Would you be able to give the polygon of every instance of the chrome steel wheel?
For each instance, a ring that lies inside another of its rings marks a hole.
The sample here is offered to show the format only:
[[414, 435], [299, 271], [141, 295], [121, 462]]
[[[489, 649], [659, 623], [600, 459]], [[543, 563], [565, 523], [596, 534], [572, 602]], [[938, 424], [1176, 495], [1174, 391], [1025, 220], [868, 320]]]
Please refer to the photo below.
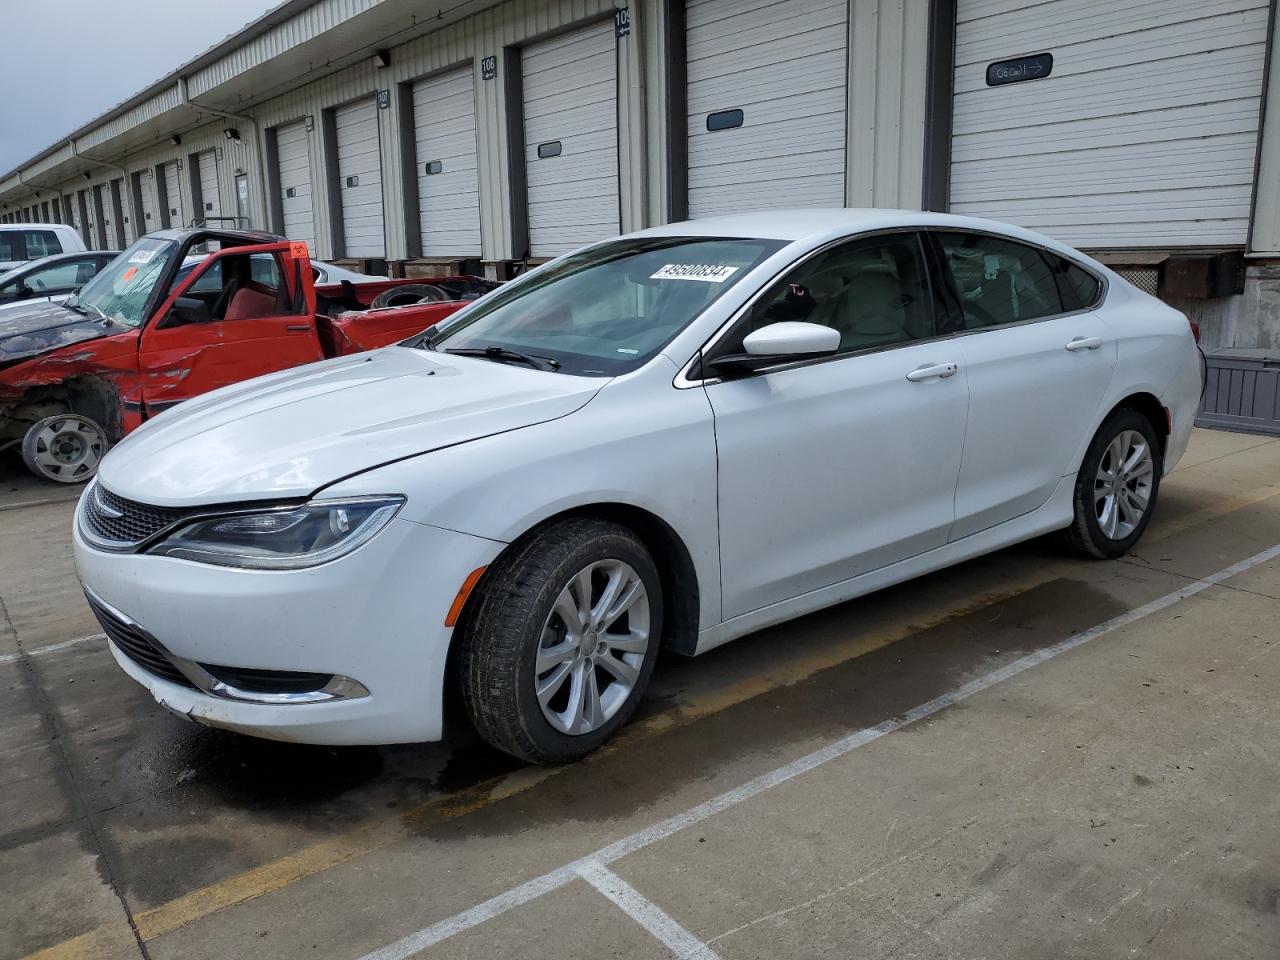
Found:
[[1154, 459], [1147, 439], [1136, 430], [1124, 430], [1117, 435], [1107, 447], [1100, 461], [1094, 485], [1095, 508], [1098, 525], [1103, 535], [1112, 540], [1122, 540], [1130, 536], [1138, 526], [1149, 507], [1154, 477]]
[[579, 736], [600, 728], [619, 711], [635, 689], [650, 641], [650, 602], [644, 582], [630, 565], [620, 560], [602, 560], [581, 569], [562, 589], [543, 628], [534, 671], [535, 692], [544, 717], [558, 732]]
[[29, 470], [44, 478], [58, 482], [75, 483], [86, 481], [93, 476], [108, 446], [106, 434], [92, 419], [76, 414], [65, 414], [42, 419], [29, 428], [22, 442], [22, 457]]

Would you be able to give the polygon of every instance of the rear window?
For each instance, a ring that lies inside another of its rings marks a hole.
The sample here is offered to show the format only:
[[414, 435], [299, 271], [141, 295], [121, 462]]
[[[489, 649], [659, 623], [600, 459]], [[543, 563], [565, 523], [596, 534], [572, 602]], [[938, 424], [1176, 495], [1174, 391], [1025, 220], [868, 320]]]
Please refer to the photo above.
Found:
[[21, 230], [5, 230], [0, 232], [0, 262], [15, 261], [21, 261], [27, 259], [25, 255], [25, 246], [22, 240]]
[[61, 245], [54, 231], [30, 230], [25, 232], [25, 239], [27, 259], [35, 259], [63, 252]]

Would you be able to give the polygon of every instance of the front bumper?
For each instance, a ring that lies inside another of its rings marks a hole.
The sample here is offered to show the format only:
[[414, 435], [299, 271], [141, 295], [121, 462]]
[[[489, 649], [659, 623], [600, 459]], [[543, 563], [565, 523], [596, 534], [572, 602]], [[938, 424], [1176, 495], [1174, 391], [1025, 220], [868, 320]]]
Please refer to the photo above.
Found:
[[[80, 534], [78, 511], [73, 541], [80, 578], [91, 597], [148, 634], [179, 669], [171, 672], [148, 669], [113, 641], [111, 650], [122, 670], [146, 687], [162, 705], [197, 722], [271, 739], [320, 744], [369, 744], [436, 740], [441, 736], [445, 662], [452, 631], [444, 625], [445, 616], [467, 574], [494, 559], [504, 544], [396, 518], [370, 541], [348, 555], [330, 563], [299, 571], [244, 571], [164, 557], [104, 552], [89, 545]], [[228, 687], [203, 689], [189, 682], [191, 666], [203, 663], [238, 669], [326, 674], [351, 683], [338, 685], [335, 696], [284, 696], [274, 702]]]

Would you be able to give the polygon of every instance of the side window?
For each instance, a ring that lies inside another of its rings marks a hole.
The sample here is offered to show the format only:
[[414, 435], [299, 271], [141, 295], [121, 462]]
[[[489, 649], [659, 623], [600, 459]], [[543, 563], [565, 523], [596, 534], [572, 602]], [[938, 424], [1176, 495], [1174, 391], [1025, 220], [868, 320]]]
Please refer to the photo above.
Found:
[[1063, 300], [1046, 256], [1035, 248], [985, 235], [945, 232], [937, 234], [962, 309], [965, 329], [976, 329], [1050, 316], [1064, 311]]
[[55, 233], [51, 231], [26, 231], [26, 245], [28, 259], [35, 259], [63, 252]]
[[77, 279], [81, 264], [70, 262], [55, 265], [31, 272], [26, 279], [26, 285], [36, 292], [47, 290], [68, 289], [77, 285]]
[[756, 329], [779, 321], [805, 321], [831, 327], [841, 332], [840, 352], [878, 348], [933, 337], [934, 325], [931, 296], [919, 237], [912, 232], [855, 240], [814, 256], [777, 282], [753, 307], [741, 329], [730, 339], [730, 351], [740, 351], [743, 338]]
[[25, 249], [20, 231], [14, 230], [0, 231], [0, 262], [17, 261], [26, 260]]
[[246, 254], [222, 257], [214, 266], [219, 269], [221, 288], [211, 308], [212, 319], [231, 321], [288, 314], [293, 312], [284, 286], [278, 258], [273, 254]]
[[1079, 309], [1092, 306], [1099, 296], [1101, 284], [1092, 274], [1064, 259], [1053, 257], [1061, 266], [1059, 273], [1059, 282], [1062, 289], [1064, 302], [1070, 303], [1070, 309]]

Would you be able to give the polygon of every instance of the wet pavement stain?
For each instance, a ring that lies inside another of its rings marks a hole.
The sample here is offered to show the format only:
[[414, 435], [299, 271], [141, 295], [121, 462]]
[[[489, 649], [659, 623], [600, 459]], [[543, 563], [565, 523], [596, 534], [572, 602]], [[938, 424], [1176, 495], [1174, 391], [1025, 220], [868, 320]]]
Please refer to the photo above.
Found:
[[[1074, 580], [1055, 580], [999, 603], [985, 604], [795, 684], [765, 691], [735, 706], [657, 735], [628, 737], [584, 763], [560, 769], [535, 788], [486, 806], [466, 798], [474, 792], [482, 801], [486, 784], [522, 766], [462, 730], [441, 744], [359, 748], [311, 747], [271, 742], [196, 726], [168, 715], [116, 668], [104, 649], [82, 651], [75, 657], [41, 664], [42, 682], [72, 716], [72, 727], [112, 713], [129, 717], [99, 729], [79, 728], [73, 746], [78, 763], [97, 774], [93, 800], [106, 827], [116, 880], [135, 905], [156, 905], [374, 819], [401, 814], [408, 828], [434, 841], [508, 835], [544, 824], [572, 822], [605, 823], [634, 814], [681, 785], [708, 780], [745, 755], [779, 755], [794, 747], [875, 725], [1020, 655], [1106, 620], [1124, 607], [1103, 591]], [[645, 705], [643, 715], [680, 710], [683, 684], [715, 675], [729, 658], [749, 660], [779, 638], [775, 628], [695, 659], [663, 655], [661, 695]], [[798, 652], [856, 629], [863, 600], [845, 604], [787, 625], [790, 644]], [[426, 804], [456, 797], [465, 815], [440, 818], [415, 814]], [[872, 602], [903, 603], [902, 595]]]
[[[533, 790], [458, 819], [425, 827], [422, 834], [436, 840], [506, 835], [546, 824], [569, 822], [606, 822], [628, 818], [683, 785], [711, 778], [722, 766], [747, 753], [781, 756], [798, 746], [831, 740], [903, 715], [911, 708], [958, 687], [965, 681], [1104, 621], [1127, 608], [1105, 592], [1080, 581], [1056, 579], [1011, 599], [985, 606], [821, 672], [800, 683], [774, 689], [712, 715], [654, 737], [621, 739], [618, 745], [573, 766]], [[715, 670], [718, 650], [684, 663], [684, 670]], [[841, 608], [847, 615], [856, 613], [856, 601]]]

